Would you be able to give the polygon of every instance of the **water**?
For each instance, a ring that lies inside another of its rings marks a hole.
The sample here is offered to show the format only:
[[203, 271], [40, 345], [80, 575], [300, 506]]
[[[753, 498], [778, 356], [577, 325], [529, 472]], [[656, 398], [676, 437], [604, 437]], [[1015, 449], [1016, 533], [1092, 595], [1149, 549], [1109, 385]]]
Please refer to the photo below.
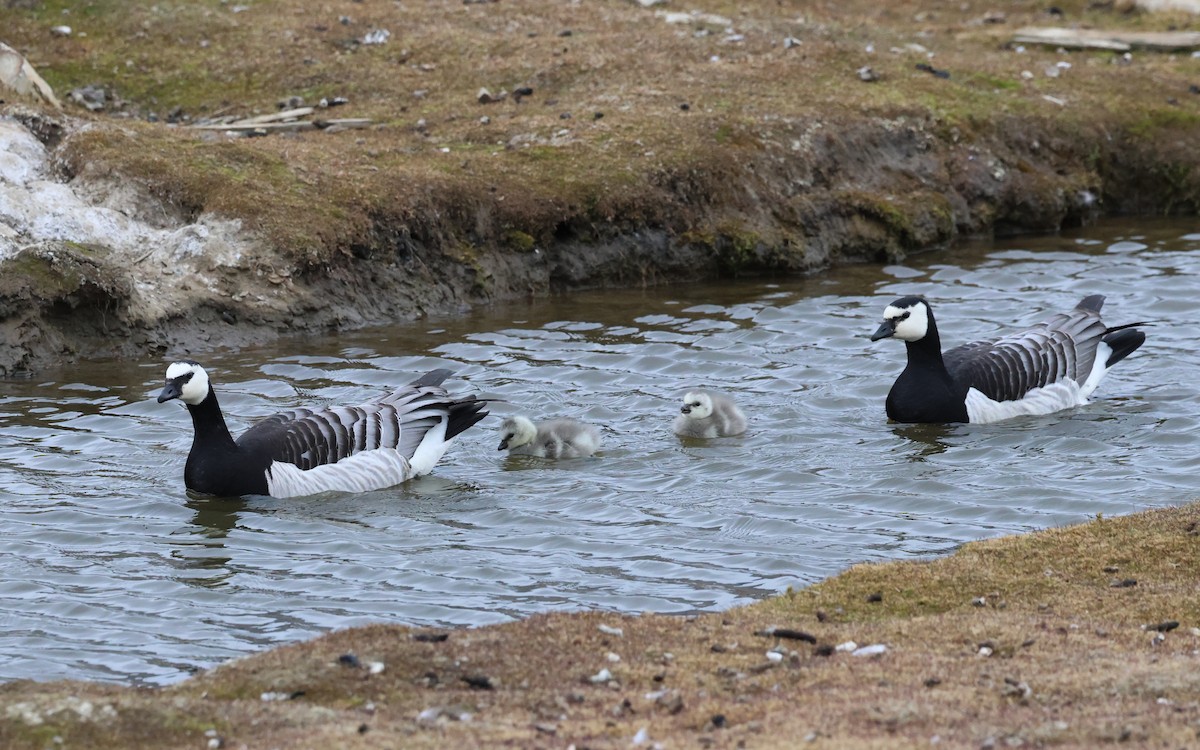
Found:
[[[557, 463], [506, 457], [497, 451], [496, 417], [464, 435], [432, 476], [398, 489], [322, 499], [237, 501], [188, 498], [181, 483], [191, 424], [180, 405], [154, 402], [166, 362], [89, 362], [4, 385], [0, 419], [0, 678], [77, 678], [129, 683], [167, 684], [223, 660], [342, 627], [382, 621], [431, 626], [482, 625], [559, 607], [679, 613], [726, 608], [819, 580], [857, 562], [944, 554], [966, 541], [1189, 501], [1200, 493], [1195, 301], [1200, 294], [1200, 233], [1180, 222], [1112, 221], [1068, 237], [1027, 239], [920, 256], [904, 266], [847, 268], [815, 278], [598, 293], [323, 339], [291, 340], [256, 351], [203, 354], [235, 433], [259, 417], [300, 403], [356, 402], [438, 365], [455, 369], [449, 389], [505, 399], [493, 412], [578, 417], [603, 425], [606, 446], [598, 459]], [[1069, 412], [984, 426], [904, 426], [887, 424], [882, 402], [903, 361], [902, 345], [868, 341], [887, 302], [909, 292], [930, 296], [947, 346], [1030, 323], [1091, 293], [1107, 294], [1107, 322], [1153, 321], [1146, 346], [1111, 372], [1092, 404]], [[669, 433], [683, 390], [698, 383], [733, 391], [752, 422], [747, 436], [707, 442], [683, 442]]]

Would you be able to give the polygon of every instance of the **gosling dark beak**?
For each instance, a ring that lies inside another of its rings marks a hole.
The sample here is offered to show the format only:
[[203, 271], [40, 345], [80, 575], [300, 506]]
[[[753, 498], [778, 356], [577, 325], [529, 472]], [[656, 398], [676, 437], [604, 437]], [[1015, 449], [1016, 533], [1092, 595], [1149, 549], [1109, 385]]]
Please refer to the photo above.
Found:
[[505, 438], [501, 440], [497, 450], [504, 450], [508, 448], [509, 438]]
[[178, 398], [182, 395], [182, 389], [181, 384], [175, 381], [168, 381], [160, 393], [157, 398], [158, 403], [161, 403]]
[[871, 341], [877, 341], [884, 338], [892, 337], [895, 333], [895, 322], [886, 319], [879, 327], [871, 337]]
[[685, 405], [680, 408], [681, 413], [685, 414], [689, 414], [691, 410], [691, 406], [687, 405]]

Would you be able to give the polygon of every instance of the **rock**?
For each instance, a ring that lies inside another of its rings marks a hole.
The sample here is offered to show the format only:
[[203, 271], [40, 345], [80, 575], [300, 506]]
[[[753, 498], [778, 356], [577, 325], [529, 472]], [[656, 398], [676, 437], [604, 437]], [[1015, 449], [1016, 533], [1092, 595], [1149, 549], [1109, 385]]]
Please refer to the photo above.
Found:
[[62, 108], [52, 89], [21, 54], [0, 41], [0, 92], [11, 91], [20, 96], [46, 102], [58, 109]]
[[390, 31], [386, 29], [373, 29], [363, 36], [360, 40], [361, 44], [366, 45], [381, 45], [387, 43], [391, 35]]
[[925, 63], [919, 63], [915, 65], [916, 69], [930, 74], [938, 78], [947, 79], [951, 77], [948, 71], [937, 69], [932, 66]]
[[100, 111], [104, 110], [107, 102], [107, 95], [103, 87], [94, 84], [73, 89], [69, 94], [70, 99], [83, 106], [90, 111]]
[[496, 103], [502, 101], [507, 98], [508, 92], [503, 90], [496, 94], [492, 94], [486, 87], [481, 87], [477, 93], [477, 99], [479, 103], [484, 104]]

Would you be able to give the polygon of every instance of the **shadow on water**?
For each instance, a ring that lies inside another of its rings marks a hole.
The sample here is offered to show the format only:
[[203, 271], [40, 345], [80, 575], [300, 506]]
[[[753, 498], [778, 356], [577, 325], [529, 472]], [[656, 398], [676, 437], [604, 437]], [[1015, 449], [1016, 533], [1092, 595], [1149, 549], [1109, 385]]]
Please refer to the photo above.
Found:
[[922, 462], [932, 457], [945, 453], [950, 447], [945, 440], [959, 430], [959, 425], [947, 424], [897, 424], [892, 424], [892, 432], [908, 442], [910, 450], [908, 454], [909, 460], [916, 462]]
[[186, 576], [179, 579], [196, 586], [213, 587], [225, 585], [232, 574], [229, 565], [233, 558], [226, 548], [226, 541], [230, 533], [237, 527], [240, 513], [245, 510], [246, 502], [240, 498], [217, 498], [199, 495], [188, 491], [184, 505], [193, 512], [191, 523], [173, 533], [173, 542], [178, 548], [171, 553], [183, 569], [220, 571], [211, 576]]

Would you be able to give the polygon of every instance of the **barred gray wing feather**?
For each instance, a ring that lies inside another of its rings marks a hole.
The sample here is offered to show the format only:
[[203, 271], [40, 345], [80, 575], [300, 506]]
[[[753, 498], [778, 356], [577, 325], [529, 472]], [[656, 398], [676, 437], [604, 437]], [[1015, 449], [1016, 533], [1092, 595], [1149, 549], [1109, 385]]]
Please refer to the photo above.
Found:
[[1033, 327], [990, 342], [976, 342], [951, 349], [943, 355], [947, 369], [958, 383], [975, 388], [995, 401], [1020, 400], [1027, 392], [1069, 378], [1081, 384], [1092, 371], [1098, 344], [1107, 331], [1099, 316], [1098, 304], [1087, 298], [1075, 309], [1066, 313], [1059, 313]]
[[393, 448], [410, 459], [427, 432], [447, 417], [450, 405], [444, 390], [436, 386], [414, 387], [409, 386], [360, 406], [339, 406], [316, 410], [304, 408], [295, 409], [270, 416], [247, 430], [237, 442], [245, 448], [265, 450], [272, 460], [294, 464], [303, 470], [334, 463], [357, 453], [382, 448]]

